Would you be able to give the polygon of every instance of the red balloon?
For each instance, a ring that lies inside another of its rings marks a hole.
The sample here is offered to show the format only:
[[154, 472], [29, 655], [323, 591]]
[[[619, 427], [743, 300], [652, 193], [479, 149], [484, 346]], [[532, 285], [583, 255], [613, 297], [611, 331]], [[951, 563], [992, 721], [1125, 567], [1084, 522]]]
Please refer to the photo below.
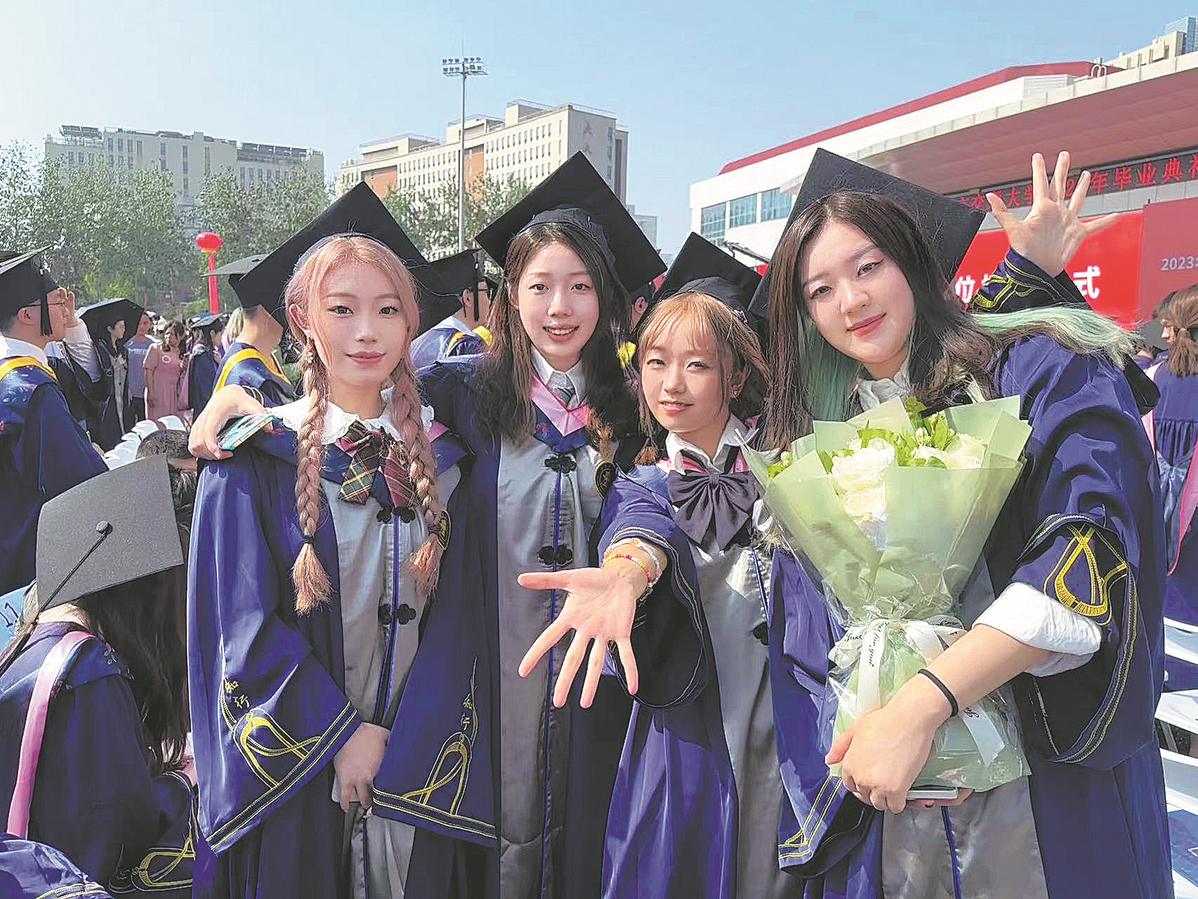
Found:
[[195, 241], [198, 248], [203, 252], [210, 253], [214, 253], [220, 250], [223, 244], [221, 237], [217, 234], [213, 232], [202, 232], [196, 236]]

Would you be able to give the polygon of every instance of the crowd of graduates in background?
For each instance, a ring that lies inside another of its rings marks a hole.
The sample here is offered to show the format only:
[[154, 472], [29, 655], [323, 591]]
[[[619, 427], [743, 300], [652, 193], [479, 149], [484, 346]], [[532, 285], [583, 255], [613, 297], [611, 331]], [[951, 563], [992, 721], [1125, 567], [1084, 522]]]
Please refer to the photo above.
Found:
[[[359, 184], [281, 245], [221, 267], [240, 309], [171, 322], [124, 298], [78, 308], [35, 250], [0, 255], [0, 806], [0, 894], [26, 897], [152, 893], [180, 896], [596, 897], [926, 899], [1172, 895], [1165, 787], [1153, 714], [1162, 690], [1198, 688], [1198, 669], [1164, 659], [1164, 619], [1198, 625], [1198, 546], [1191, 534], [1198, 484], [1198, 284], [1174, 293], [1134, 335], [1093, 313], [1063, 270], [1082, 240], [1107, 224], [1079, 220], [1088, 177], [1067, 197], [1068, 153], [1051, 174], [1033, 157], [1036, 199], [1026, 220], [989, 201], [1012, 249], [967, 309], [947, 289], [982, 217], [947, 199], [820, 150], [808, 173], [766, 278], [692, 234], [669, 268], [581, 153], [487, 226], [475, 239], [501, 270], [489, 279], [474, 249], [428, 262], [365, 183]], [[837, 705], [828, 655], [842, 635], [815, 567], [780, 539], [742, 448], [781, 453], [823, 420], [839, 423], [897, 397], [939, 408], [1015, 396], [1031, 431], [1025, 466], [969, 584], [990, 605], [907, 686], [832, 741]], [[990, 791], [908, 796], [939, 725], [998, 690], [1010, 697], [1032, 773]]]

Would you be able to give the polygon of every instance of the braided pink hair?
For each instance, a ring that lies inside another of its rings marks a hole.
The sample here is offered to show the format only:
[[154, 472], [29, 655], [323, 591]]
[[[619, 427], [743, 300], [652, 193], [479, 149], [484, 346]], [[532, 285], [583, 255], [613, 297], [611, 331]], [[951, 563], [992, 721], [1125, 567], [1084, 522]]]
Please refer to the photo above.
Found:
[[[415, 375], [408, 356], [408, 345], [419, 320], [415, 281], [394, 253], [372, 238], [345, 235], [332, 238], [302, 261], [286, 287], [286, 306], [295, 306], [311, 328], [317, 328], [319, 287], [334, 268], [344, 264], [372, 266], [382, 272], [396, 289], [401, 314], [409, 326], [400, 362], [389, 376], [392, 388], [388, 412], [403, 440], [411, 478], [429, 534], [408, 560], [419, 593], [426, 599], [437, 584], [442, 548], [438, 538], [443, 510], [437, 490], [431, 447], [423, 424]], [[324, 459], [323, 427], [328, 405], [328, 372], [315, 343], [292, 322], [292, 333], [306, 345], [301, 361], [306, 394], [310, 397], [310, 407], [298, 433], [296, 504], [301, 530], [305, 538], [313, 538], [319, 525], [323, 496], [319, 482]], [[332, 586], [310, 540], [306, 540], [293, 566], [297, 614], [308, 614], [329, 600]]]

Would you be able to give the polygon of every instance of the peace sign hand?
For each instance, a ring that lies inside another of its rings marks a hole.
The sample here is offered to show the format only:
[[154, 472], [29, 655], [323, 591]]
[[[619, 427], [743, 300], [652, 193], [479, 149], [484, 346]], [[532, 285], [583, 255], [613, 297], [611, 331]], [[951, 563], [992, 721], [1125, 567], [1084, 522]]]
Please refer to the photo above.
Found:
[[1008, 236], [1012, 249], [1053, 277], [1060, 274], [1085, 239], [1112, 224], [1116, 217], [1115, 213], [1087, 222], [1080, 221], [1079, 212], [1086, 198], [1091, 176], [1089, 171], [1084, 171], [1079, 178], [1072, 196], [1066, 199], [1066, 189], [1070, 160], [1069, 152], [1060, 152], [1052, 182], [1048, 181], [1044, 158], [1039, 152], [1032, 155], [1033, 204], [1026, 217], [1021, 220], [1011, 213], [1002, 199], [995, 193], [986, 194], [993, 215]]
[[609, 641], [614, 643], [625, 671], [628, 693], [636, 694], [638, 686], [638, 673], [630, 639], [637, 599], [646, 587], [646, 576], [636, 564], [615, 558], [602, 568], [588, 568], [551, 572], [532, 572], [521, 574], [518, 579], [520, 585], [531, 590], [556, 590], [566, 594], [566, 601], [556, 619], [542, 632], [521, 661], [518, 671], [521, 677], [527, 677], [545, 654], [571, 630], [576, 632], [565, 657], [554, 689], [553, 702], [558, 709], [564, 706], [589, 643], [590, 653], [580, 703], [581, 708], [589, 708], [594, 700]]

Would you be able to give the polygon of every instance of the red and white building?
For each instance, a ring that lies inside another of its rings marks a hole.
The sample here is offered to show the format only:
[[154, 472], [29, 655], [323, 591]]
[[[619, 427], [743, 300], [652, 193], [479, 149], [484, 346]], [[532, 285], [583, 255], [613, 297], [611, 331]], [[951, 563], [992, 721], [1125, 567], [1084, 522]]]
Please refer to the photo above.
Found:
[[[692, 229], [714, 241], [735, 244], [767, 257], [772, 254], [814, 151], [818, 146], [986, 210], [985, 191], [997, 191], [1012, 208], [1030, 206], [1030, 155], [1039, 150], [1051, 164], [1060, 149], [1072, 153], [1071, 185], [1084, 168], [1094, 173], [1083, 217], [1119, 213], [1115, 224], [1086, 242], [1070, 265], [1069, 272], [1093, 307], [1128, 324], [1148, 318], [1155, 304], [1168, 292], [1198, 281], [1198, 52], [1190, 52], [1126, 70], [1116, 70], [1084, 61], [1009, 68], [728, 163], [716, 177], [691, 185]], [[958, 293], [966, 299], [1006, 251], [1007, 243], [989, 213], [955, 280]]]

